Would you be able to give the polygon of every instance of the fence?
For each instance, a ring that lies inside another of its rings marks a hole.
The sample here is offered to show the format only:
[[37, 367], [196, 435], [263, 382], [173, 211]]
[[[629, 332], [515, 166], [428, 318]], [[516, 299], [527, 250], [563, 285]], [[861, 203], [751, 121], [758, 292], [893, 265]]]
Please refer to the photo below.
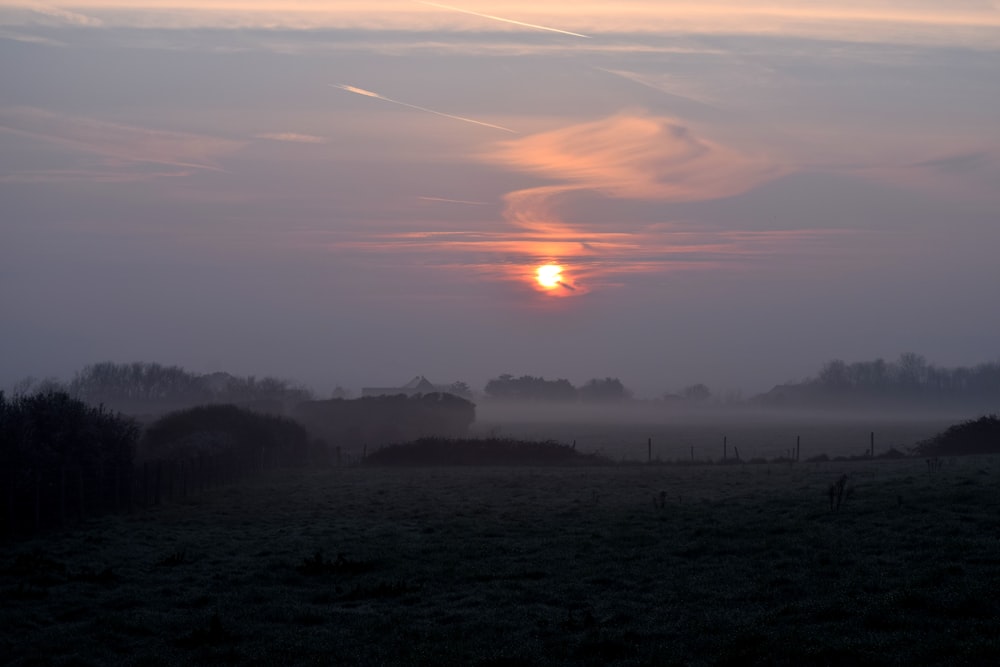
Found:
[[262, 450], [258, 456], [230, 453], [197, 456], [189, 459], [156, 461], [132, 465], [115, 464], [69, 465], [40, 468], [0, 468], [0, 478], [3, 482], [0, 503], [0, 537], [11, 538], [26, 537], [44, 530], [78, 524], [88, 518], [110, 513], [128, 512], [182, 499], [205, 490], [233, 483], [263, 471], [303, 463], [280, 451]]

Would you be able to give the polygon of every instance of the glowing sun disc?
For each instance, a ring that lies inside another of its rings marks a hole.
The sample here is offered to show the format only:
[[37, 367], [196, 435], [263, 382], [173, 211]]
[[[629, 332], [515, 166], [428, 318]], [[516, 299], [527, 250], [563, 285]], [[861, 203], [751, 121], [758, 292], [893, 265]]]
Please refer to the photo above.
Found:
[[536, 279], [539, 285], [547, 289], [551, 289], [557, 287], [562, 284], [562, 267], [557, 264], [547, 264], [538, 267], [536, 271]]

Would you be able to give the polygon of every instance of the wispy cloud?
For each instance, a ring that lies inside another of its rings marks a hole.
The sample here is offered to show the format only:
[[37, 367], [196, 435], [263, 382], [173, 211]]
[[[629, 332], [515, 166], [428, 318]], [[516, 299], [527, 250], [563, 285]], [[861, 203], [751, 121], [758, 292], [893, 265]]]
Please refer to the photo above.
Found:
[[[597, 0], [563, 3], [528, 0], [493, 0], [487, 12], [465, 6], [406, 0], [346, 0], [334, 3], [323, 0], [197, 0], [147, 0], [127, 7], [121, 0], [65, 0], [57, 8], [42, 9], [53, 14], [64, 13], [62, 20], [101, 21], [105, 25], [151, 28], [302, 29], [330, 28], [372, 31], [437, 32], [481, 32], [483, 19], [536, 30], [545, 30], [574, 36], [707, 34], [712, 35], [761, 35], [869, 42], [936, 44], [997, 49], [996, 31], [1000, 26], [1000, 11], [994, 3], [977, 0], [952, 0], [947, 3], [923, 0], [817, 0], [813, 2], [747, 2], [740, 0], [703, 0], [697, 3], [668, 3], [661, 0], [631, 0], [613, 3]], [[32, 22], [22, 14], [8, 20]]]
[[98, 27], [105, 24], [100, 19], [75, 11], [56, 6], [32, 2], [13, 2], [13, 7], [20, 10], [25, 11], [34, 16], [36, 20], [39, 16], [51, 19], [60, 24], [82, 27]]
[[[505, 228], [497, 229], [497, 221], [483, 222], [481, 229], [429, 230], [368, 236], [336, 244], [393, 257], [401, 252], [426, 264], [481, 274], [485, 278], [516, 283], [552, 297], [576, 297], [618, 285], [629, 275], [763, 265], [777, 256], [816, 259], [832, 248], [839, 248], [852, 233], [841, 230], [727, 230], [674, 222], [642, 223], [627, 220], [573, 222], [572, 198], [588, 193], [623, 200], [678, 202], [703, 201], [737, 195], [789, 171], [765, 156], [753, 156], [698, 136], [675, 120], [636, 111], [503, 142], [481, 158], [487, 162], [544, 179], [550, 184], [513, 191], [505, 196]], [[565, 289], [543, 289], [534, 276], [539, 265], [552, 262], [562, 265]]]
[[[627, 276], [651, 276], [682, 271], [742, 269], [767, 266], [779, 258], [785, 263], [799, 261], [812, 265], [826, 258], [838, 258], [862, 232], [831, 229], [755, 231], [708, 229], [679, 224], [656, 224], [629, 231], [573, 230], [558, 232], [460, 230], [395, 233], [337, 240], [333, 245], [342, 250], [360, 251], [383, 256], [390, 265], [402, 254], [412, 261], [465, 275], [472, 271], [485, 279], [513, 283], [553, 297], [579, 297], [595, 291], [618, 287]], [[535, 277], [538, 265], [555, 261], [563, 267], [562, 280], [573, 289], [547, 290], [538, 287]]]
[[950, 174], [958, 174], [978, 171], [988, 167], [992, 161], [988, 153], [980, 151], [975, 151], [921, 161], [912, 166], [926, 168], [934, 172]]
[[332, 87], [362, 96], [369, 97], [401, 106], [420, 111], [456, 120], [506, 132], [517, 133], [517, 131], [506, 127], [456, 115], [450, 114], [386, 97], [380, 94], [361, 88], [349, 85], [341, 84], [330, 84]]
[[81, 153], [99, 156], [117, 164], [155, 164], [173, 167], [183, 170], [222, 170], [217, 159], [242, 147], [244, 142], [196, 134], [152, 129], [57, 113], [41, 109], [28, 107], [0, 108], [0, 131], [54, 144]]
[[1000, 182], [1000, 154], [995, 146], [989, 146], [990, 150], [969, 150], [912, 162], [865, 165], [848, 168], [847, 171], [923, 194], [932, 193], [947, 196], [961, 206], [976, 203], [988, 203], [992, 206], [1000, 205], [1000, 192], [995, 185]]
[[68, 45], [64, 42], [33, 34], [16, 31], [4, 30], [0, 29], [0, 39], [6, 39], [19, 42], [49, 46], [62, 48]]
[[[572, 282], [578, 295], [586, 292], [587, 279], [594, 280], [613, 263], [634, 271], [639, 257], [647, 257], [653, 247], [662, 260], [690, 259], [691, 249], [678, 244], [676, 235], [665, 241], [616, 229], [586, 229], [565, 219], [560, 210], [562, 202], [576, 193], [591, 192], [618, 199], [682, 202], [703, 201], [737, 195], [789, 171], [766, 157], [750, 155], [701, 138], [675, 120], [639, 112], [630, 112], [503, 142], [483, 158], [491, 163], [551, 180], [557, 183], [514, 191], [505, 196], [505, 217], [510, 224], [529, 233], [516, 241], [521, 256], [529, 259], [524, 271], [538, 261], [570, 262], [569, 277], [586, 265], [589, 270]], [[717, 258], [722, 256], [700, 244], [699, 256]], [[746, 249], [729, 247], [731, 253], [743, 253]]]
[[551, 213], [531, 214], [531, 210], [548, 208], [545, 204], [567, 193], [588, 190], [616, 198], [681, 202], [722, 198], [741, 193], [787, 172], [786, 168], [763, 156], [752, 156], [698, 137], [687, 127], [672, 119], [637, 112], [620, 114], [596, 121], [579, 124], [502, 143], [484, 157], [486, 161], [563, 183], [518, 191], [507, 196], [512, 221], [526, 224], [533, 216], [545, 220], [551, 219]]
[[278, 133], [264, 133], [255, 135], [255, 138], [283, 142], [309, 144], [324, 144], [328, 143], [328, 139], [320, 136], [290, 132], [280, 132]]

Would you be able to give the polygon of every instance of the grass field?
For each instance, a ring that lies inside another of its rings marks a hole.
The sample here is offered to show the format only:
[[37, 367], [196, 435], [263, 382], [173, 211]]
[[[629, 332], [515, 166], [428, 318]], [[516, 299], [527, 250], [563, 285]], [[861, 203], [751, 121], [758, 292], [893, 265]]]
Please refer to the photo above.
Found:
[[[284, 472], [134, 515], [104, 517], [73, 530], [0, 546], [0, 664], [144, 665], [193, 664], [717, 665], [996, 664], [1000, 662], [1000, 458], [958, 458], [931, 473], [924, 461], [697, 467], [623, 466], [592, 468], [344, 469]], [[831, 512], [826, 490], [843, 473], [850, 477], [842, 510]]]
[[503, 411], [493, 405], [482, 409], [472, 429], [477, 436], [491, 435], [528, 440], [553, 440], [569, 444], [575, 442], [579, 450], [588, 453], [599, 452], [615, 460], [647, 461], [647, 443], [652, 440], [653, 457], [666, 461], [689, 459], [693, 448], [696, 460], [720, 460], [725, 440], [730, 458], [737, 448], [742, 459], [783, 457], [800, 442], [802, 460], [824, 453], [831, 457], [860, 455], [867, 452], [874, 432], [877, 455], [891, 448], [903, 451], [957, 423], [979, 415], [889, 417], [877, 415], [838, 417], [827, 415], [798, 415], [794, 413], [689, 415], [672, 417], [650, 413], [632, 415], [609, 413], [594, 409], [591, 414], [549, 412]]

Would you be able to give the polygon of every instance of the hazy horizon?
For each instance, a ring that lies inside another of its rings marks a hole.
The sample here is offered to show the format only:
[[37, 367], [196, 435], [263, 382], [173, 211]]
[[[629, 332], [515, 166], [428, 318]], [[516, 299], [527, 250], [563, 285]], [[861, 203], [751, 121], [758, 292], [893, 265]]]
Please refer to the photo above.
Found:
[[0, 0], [0, 314], [0, 387], [29, 376], [67, 380], [89, 363], [135, 361], [294, 380], [325, 396], [335, 387], [397, 386], [420, 374], [440, 383], [464, 381], [476, 390], [504, 372], [572, 381], [616, 376], [639, 397], [653, 397], [701, 382], [719, 396], [735, 390], [750, 395], [812, 376], [829, 360], [862, 361], [916, 352], [938, 367], [968, 366], [1000, 359], [1000, 311], [995, 307], [1000, 241], [1000, 6], [967, 0], [942, 5], [924, 0], [762, 4], [721, 0], [671, 8], [659, 2], [543, 4], [510, 0], [437, 3], [399, 1], [274, 3], [268, 0], [72, 1], [43, 4]]

